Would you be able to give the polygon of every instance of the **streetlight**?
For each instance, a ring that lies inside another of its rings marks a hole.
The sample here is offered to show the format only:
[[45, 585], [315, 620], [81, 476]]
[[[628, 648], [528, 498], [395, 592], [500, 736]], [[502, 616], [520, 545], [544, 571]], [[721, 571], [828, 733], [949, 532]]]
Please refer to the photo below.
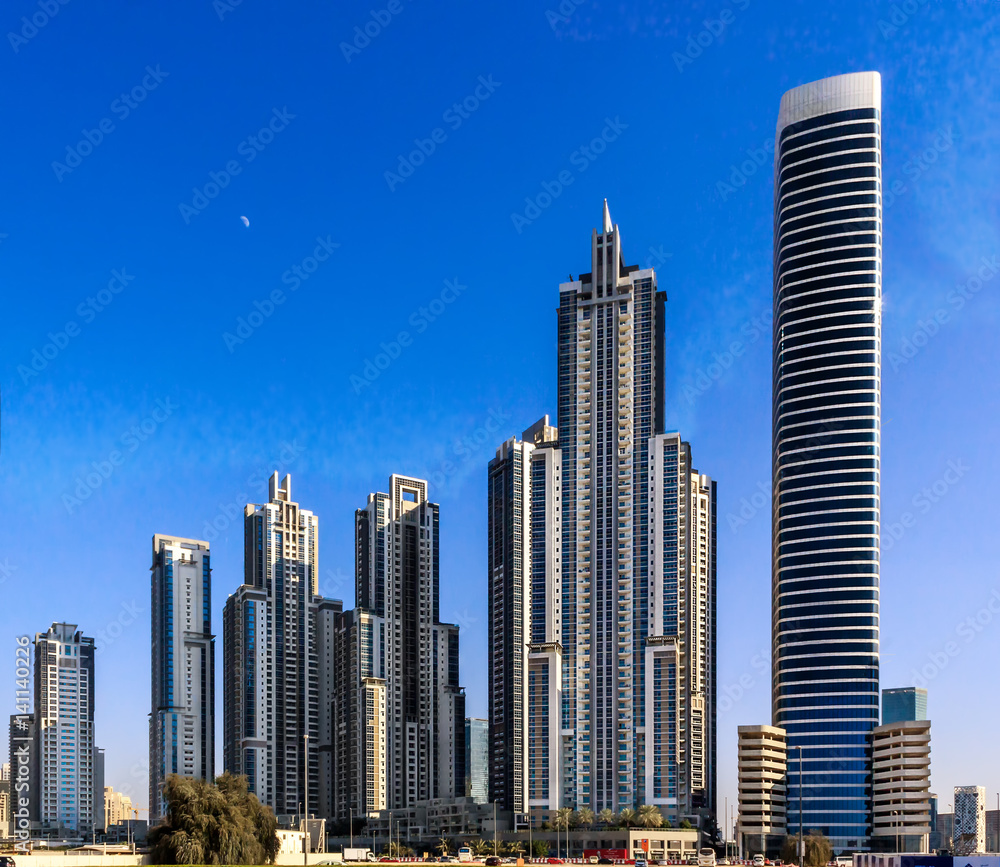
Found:
[[798, 746], [799, 762], [799, 828], [798, 861], [799, 867], [803, 867], [804, 857], [804, 850], [803, 829], [802, 825], [803, 819], [803, 803], [802, 784], [803, 780], [802, 757], [802, 746]]
[[308, 816], [308, 789], [309, 785], [308, 762], [308, 741], [309, 735], [307, 733], [303, 735], [304, 743], [304, 803], [305, 805], [303, 826], [304, 834], [303, 849], [304, 859], [303, 864], [307, 867], [308, 863], [309, 843]]
[[495, 799], [493, 803], [494, 809], [494, 857], [498, 856], [497, 835], [497, 803]]

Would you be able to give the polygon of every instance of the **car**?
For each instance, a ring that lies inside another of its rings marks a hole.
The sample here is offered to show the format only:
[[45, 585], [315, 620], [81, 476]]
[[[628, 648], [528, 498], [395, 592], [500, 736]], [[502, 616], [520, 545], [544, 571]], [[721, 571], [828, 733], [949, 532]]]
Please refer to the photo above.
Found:
[[642, 859], [636, 859], [634, 863], [636, 867], [648, 867], [646, 860]]
[[485, 867], [499, 867], [502, 863], [501, 859], [495, 856], [491, 856], [486, 858], [484, 862]]
[[600, 857], [597, 862], [600, 865], [614, 865], [614, 860], [606, 857]]
[[545, 863], [550, 864], [563, 864], [565, 863], [561, 858], [550, 857], [546, 859]]
[[15, 867], [15, 863], [14, 859], [7, 856], [0, 856], [0, 867]]

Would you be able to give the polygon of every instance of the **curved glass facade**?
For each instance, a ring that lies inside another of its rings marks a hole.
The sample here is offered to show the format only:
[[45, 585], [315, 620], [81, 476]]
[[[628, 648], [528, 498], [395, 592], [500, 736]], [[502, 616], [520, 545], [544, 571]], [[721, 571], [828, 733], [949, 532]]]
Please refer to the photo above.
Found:
[[878, 723], [881, 232], [880, 87], [878, 73], [856, 73], [816, 82], [788, 92], [781, 102], [775, 159], [773, 408], [773, 721], [788, 732], [788, 833], [798, 833], [800, 773], [804, 830], [819, 829], [839, 848], [864, 848], [870, 833], [871, 755], [870, 732]]

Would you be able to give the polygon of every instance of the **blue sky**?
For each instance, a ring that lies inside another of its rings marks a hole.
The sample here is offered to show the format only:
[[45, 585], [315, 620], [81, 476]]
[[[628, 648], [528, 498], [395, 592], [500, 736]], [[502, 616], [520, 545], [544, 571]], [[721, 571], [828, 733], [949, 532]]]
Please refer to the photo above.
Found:
[[[996, 518], [1000, 284], [998, 4], [983, 2], [603, 2], [519, 4], [307, 2], [287, 7], [255, 0], [188, 0], [159, 8], [70, 0], [50, 20], [39, 3], [17, 0], [3, 12], [6, 129], [0, 235], [4, 304], [0, 473], [6, 518], [0, 525], [0, 635], [6, 643], [65, 619], [106, 640], [99, 659], [97, 738], [107, 750], [107, 782], [146, 799], [150, 539], [154, 532], [212, 538], [216, 632], [226, 595], [242, 581], [242, 530], [228, 515], [264, 497], [271, 469], [292, 472], [296, 499], [321, 517], [321, 590], [353, 601], [352, 512], [395, 471], [428, 477], [442, 509], [442, 616], [462, 624], [463, 677], [471, 715], [486, 715], [485, 474], [496, 444], [554, 410], [557, 283], [589, 268], [589, 238], [607, 196], [630, 262], [655, 265], [666, 293], [668, 422], [692, 442], [696, 466], [719, 481], [720, 797], [735, 798], [735, 726], [769, 721], [770, 529], [765, 497], [770, 479], [770, 342], [772, 182], [768, 149], [782, 92], [801, 83], [843, 72], [877, 68], [883, 75], [883, 125], [885, 210], [883, 370], [883, 535], [898, 524], [882, 565], [882, 685], [904, 686], [926, 676], [933, 729], [933, 784], [947, 810], [954, 784], [1000, 785], [1000, 756], [993, 742], [1000, 700], [993, 685], [1000, 644]], [[734, 339], [746, 345], [738, 359], [724, 356]], [[0, 710], [13, 710], [12, 682]]]

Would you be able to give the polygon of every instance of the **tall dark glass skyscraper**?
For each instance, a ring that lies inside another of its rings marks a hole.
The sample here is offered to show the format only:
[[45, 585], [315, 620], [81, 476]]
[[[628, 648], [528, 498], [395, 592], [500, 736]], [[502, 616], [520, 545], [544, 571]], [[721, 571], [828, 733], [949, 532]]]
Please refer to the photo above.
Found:
[[869, 733], [878, 724], [878, 651], [881, 247], [880, 74], [854, 72], [791, 89], [781, 99], [775, 150], [773, 409], [773, 720], [788, 732], [788, 832], [798, 832], [799, 772], [802, 768], [803, 828], [822, 830], [838, 848], [864, 847], [870, 832], [871, 752]]

